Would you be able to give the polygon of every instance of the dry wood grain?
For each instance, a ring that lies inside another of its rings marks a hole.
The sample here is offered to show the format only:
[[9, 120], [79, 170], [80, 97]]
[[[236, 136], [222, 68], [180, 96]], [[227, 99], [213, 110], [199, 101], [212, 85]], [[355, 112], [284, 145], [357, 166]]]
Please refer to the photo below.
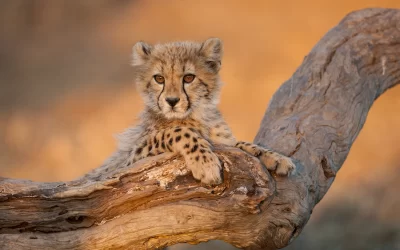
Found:
[[365, 9], [350, 14], [323, 37], [306, 58], [291, 78], [281, 86], [272, 99], [254, 142], [293, 157], [298, 168], [297, 174], [288, 178], [270, 175], [258, 160], [237, 149], [218, 146], [217, 153], [224, 162], [224, 183], [214, 187], [203, 186], [192, 178], [181, 158], [167, 154], [145, 159], [127, 167], [103, 166], [72, 182], [46, 183], [0, 178], [0, 249], [155, 249], [181, 242], [195, 243], [215, 239], [224, 240], [240, 248], [255, 249], [275, 249], [284, 247], [297, 237], [308, 220], [314, 207], [325, 195], [346, 158], [353, 143], [364, 124], [368, 111], [375, 100], [386, 90], [400, 82], [400, 10], [388, 9]]

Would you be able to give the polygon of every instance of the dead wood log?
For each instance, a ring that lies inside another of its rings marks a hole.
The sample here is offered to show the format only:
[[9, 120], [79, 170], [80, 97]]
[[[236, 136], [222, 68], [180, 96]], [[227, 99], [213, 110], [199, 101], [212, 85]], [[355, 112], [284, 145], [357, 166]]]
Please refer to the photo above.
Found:
[[313, 208], [324, 196], [346, 158], [351, 146], [364, 124], [368, 111], [375, 99], [386, 90], [400, 82], [400, 10], [388, 9], [365, 9], [348, 15], [317, 44], [291, 78], [281, 86], [272, 99], [256, 137], [255, 142], [292, 157], [296, 162], [299, 172], [290, 178], [272, 177], [256, 159], [239, 150], [225, 147], [218, 147], [217, 152], [224, 162], [224, 183], [215, 187], [203, 186], [193, 179], [180, 158], [166, 154], [142, 160], [132, 166], [115, 169], [108, 166], [102, 166], [74, 182], [44, 183], [0, 178], [0, 249], [155, 249], [181, 242], [196, 243], [216, 239], [223, 240], [241, 248], [254, 249], [275, 249], [284, 247], [298, 236], [311, 214]]

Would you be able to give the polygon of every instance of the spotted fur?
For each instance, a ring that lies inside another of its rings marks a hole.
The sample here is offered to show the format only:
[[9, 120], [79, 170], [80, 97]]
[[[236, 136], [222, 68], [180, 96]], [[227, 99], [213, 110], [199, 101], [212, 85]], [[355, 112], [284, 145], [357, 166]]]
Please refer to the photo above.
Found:
[[222, 53], [222, 42], [216, 38], [211, 38], [202, 43], [192, 42], [179, 42], [151, 45], [141, 42], [134, 45], [132, 62], [137, 87], [145, 102], [145, 109], [137, 126], [129, 128], [119, 136], [119, 143], [117, 152], [109, 159], [109, 163], [129, 165], [138, 160], [143, 158], [160, 154], [164, 152], [173, 152], [183, 156], [194, 177], [206, 184], [219, 184], [222, 180], [220, 159], [213, 152], [213, 145], [220, 144], [235, 146], [260, 159], [268, 169], [282, 175], [287, 175], [294, 172], [295, 166], [289, 158], [272, 151], [253, 144], [242, 142], [237, 142], [229, 127], [223, 119], [217, 107], [219, 99], [221, 84], [219, 75]]

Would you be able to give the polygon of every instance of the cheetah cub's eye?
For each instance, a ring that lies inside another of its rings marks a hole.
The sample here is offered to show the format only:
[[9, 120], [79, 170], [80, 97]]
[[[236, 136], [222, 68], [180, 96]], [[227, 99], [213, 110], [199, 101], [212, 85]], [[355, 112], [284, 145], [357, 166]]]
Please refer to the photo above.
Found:
[[191, 74], [188, 74], [183, 77], [183, 82], [185, 83], [189, 83], [193, 82], [194, 78], [195, 80], [195, 75]]
[[164, 84], [165, 82], [165, 80], [163, 76], [159, 75], [155, 75], [154, 77], [155, 81], [159, 84]]

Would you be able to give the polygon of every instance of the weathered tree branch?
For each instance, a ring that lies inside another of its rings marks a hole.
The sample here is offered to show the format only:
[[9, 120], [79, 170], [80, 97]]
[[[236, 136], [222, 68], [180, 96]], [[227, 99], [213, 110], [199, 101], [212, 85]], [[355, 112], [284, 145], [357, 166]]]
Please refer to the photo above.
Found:
[[274, 249], [284, 247], [298, 235], [308, 220], [314, 206], [323, 198], [347, 156], [351, 146], [363, 126], [369, 109], [376, 98], [389, 88], [400, 82], [400, 10], [380, 9], [367, 9], [350, 14], [333, 29], [316, 45], [292, 77], [274, 95], [260, 127], [255, 142], [292, 157], [297, 162], [298, 174], [289, 178], [279, 177], [272, 178], [258, 160], [237, 149], [220, 147], [216, 151], [224, 163], [224, 183], [215, 187], [202, 186], [191, 177], [180, 158], [166, 154], [142, 160], [132, 166], [113, 169], [108, 166], [103, 166], [77, 180], [63, 183], [41, 183], [0, 178], [0, 249], [153, 249], [181, 242], [196, 243], [213, 239], [224, 240], [238, 247], [252, 249]]

